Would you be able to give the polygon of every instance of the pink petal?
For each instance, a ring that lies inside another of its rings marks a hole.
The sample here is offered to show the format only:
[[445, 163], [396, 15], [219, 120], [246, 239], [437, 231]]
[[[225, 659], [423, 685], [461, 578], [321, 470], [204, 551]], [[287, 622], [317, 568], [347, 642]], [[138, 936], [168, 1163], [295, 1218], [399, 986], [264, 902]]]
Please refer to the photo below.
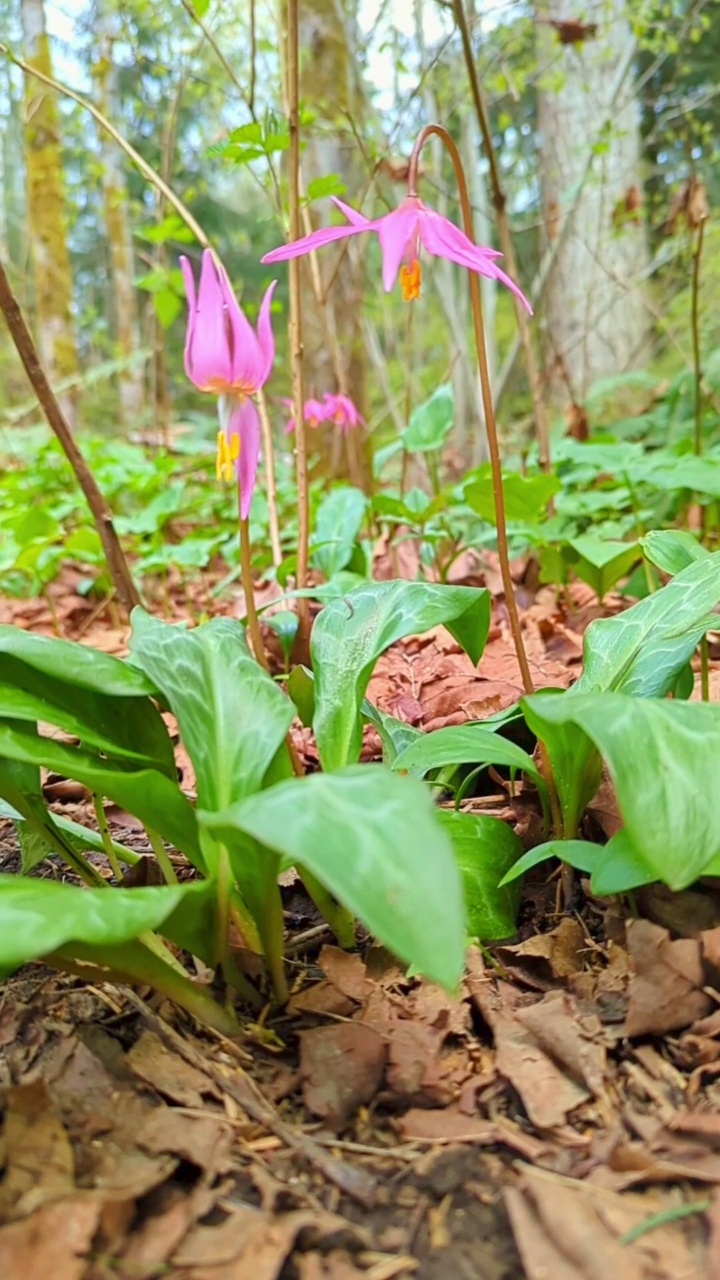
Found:
[[502, 256], [498, 251], [475, 245], [453, 224], [431, 211], [427, 211], [433, 213], [432, 219], [425, 216], [420, 219], [420, 236], [425, 249], [435, 256], [442, 257], [488, 278], [500, 280], [515, 294], [532, 315], [532, 308], [526, 297], [519, 288], [496, 263], [495, 258]]
[[180, 259], [180, 265], [183, 277], [188, 305], [188, 315], [184, 353], [184, 361], [186, 376], [192, 381], [190, 357], [196, 318], [196, 294], [193, 270], [188, 258], [183, 255]]
[[218, 392], [232, 383], [232, 365], [222, 288], [211, 250], [205, 250], [203, 254], [195, 322], [187, 349], [187, 375], [199, 389]]
[[291, 243], [277, 248], [262, 257], [261, 264], [269, 264], [297, 257], [309, 252], [324, 245], [370, 229], [372, 224], [362, 224], [321, 228]]
[[271, 320], [271, 304], [277, 281], [273, 280], [267, 289], [262, 301], [259, 314], [257, 328], [257, 338], [263, 361], [259, 386], [263, 385], [267, 380], [271, 371], [275, 356], [275, 344]]
[[225, 271], [221, 269], [220, 280], [230, 339], [232, 366], [232, 386], [245, 391], [255, 390], [258, 385], [263, 366], [263, 359], [256, 333], [238, 303]]
[[475, 244], [457, 225], [421, 202], [421, 225], [420, 234], [425, 244], [423, 233], [427, 228], [431, 235], [435, 233], [439, 241], [443, 242], [449, 249], [455, 249], [458, 253], [467, 252], [473, 255], [479, 253], [485, 257], [492, 258], [499, 258], [503, 256], [501, 252], [493, 248]]
[[369, 229], [372, 224], [372, 220], [367, 219], [366, 216], [351, 207], [337, 197], [332, 196], [331, 200], [345, 216], [352, 225]]
[[260, 424], [257, 410], [252, 400], [244, 396], [234, 401], [227, 428], [228, 441], [235, 435], [240, 436], [240, 450], [238, 462], [238, 481], [240, 497], [240, 514], [242, 519], [246, 519], [249, 513], [254, 490], [260, 450]]
[[417, 197], [407, 197], [397, 209], [377, 220], [374, 226], [378, 233], [383, 260], [382, 271], [383, 288], [388, 292], [394, 287], [400, 265], [404, 258], [410, 255], [414, 256], [414, 244], [418, 229], [419, 213], [419, 202]]

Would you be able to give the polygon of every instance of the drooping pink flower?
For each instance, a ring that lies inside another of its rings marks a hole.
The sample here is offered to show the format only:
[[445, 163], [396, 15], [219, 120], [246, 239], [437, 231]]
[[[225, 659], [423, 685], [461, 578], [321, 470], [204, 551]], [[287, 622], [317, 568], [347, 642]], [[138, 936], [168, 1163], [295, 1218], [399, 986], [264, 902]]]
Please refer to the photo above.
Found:
[[325, 394], [324, 401], [326, 408], [326, 420], [331, 421], [342, 429], [344, 434], [351, 428], [360, 425], [364, 425], [364, 421], [352, 399], [342, 392], [335, 394]]
[[[322, 422], [328, 420], [329, 414], [326, 404], [316, 398], [312, 397], [303, 402], [303, 419], [311, 428], [315, 428]], [[291, 434], [295, 429], [295, 419], [292, 415], [286, 425], [284, 434]], [[288, 398], [282, 401], [289, 410], [294, 411], [294, 402]]]
[[231, 480], [235, 474], [239, 485], [241, 518], [246, 519], [249, 513], [256, 476], [260, 450], [260, 427], [257, 409], [250, 398], [264, 385], [271, 372], [275, 351], [270, 315], [272, 297], [277, 281], [272, 281], [263, 298], [255, 331], [239, 306], [222, 265], [217, 262], [211, 251], [206, 249], [202, 256], [199, 286], [197, 292], [191, 264], [185, 256], [180, 258], [188, 303], [188, 321], [184, 354], [186, 374], [199, 390], [217, 395], [220, 426], [217, 439], [216, 471], [218, 479]]
[[321, 228], [302, 238], [273, 250], [262, 258], [262, 263], [273, 263], [300, 256], [326, 244], [368, 231], [375, 231], [378, 235], [383, 259], [382, 274], [383, 286], [387, 292], [393, 288], [399, 271], [403, 296], [408, 302], [419, 298], [421, 283], [419, 255], [421, 245], [430, 255], [444, 258], [477, 273], [505, 284], [520, 300], [531, 314], [532, 309], [525, 295], [497, 264], [496, 259], [502, 256], [499, 251], [474, 244], [460, 228], [428, 206], [417, 195], [408, 195], [395, 210], [374, 220], [368, 219], [336, 197], [331, 197], [348, 220], [348, 225]]

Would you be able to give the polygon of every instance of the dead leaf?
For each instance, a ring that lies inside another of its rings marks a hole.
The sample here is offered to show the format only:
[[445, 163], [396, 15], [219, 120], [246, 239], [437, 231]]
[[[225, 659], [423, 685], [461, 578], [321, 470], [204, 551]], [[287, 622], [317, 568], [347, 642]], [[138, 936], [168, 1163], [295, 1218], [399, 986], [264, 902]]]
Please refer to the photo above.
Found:
[[159, 1037], [153, 1031], [144, 1031], [128, 1052], [125, 1059], [127, 1065], [137, 1077], [171, 1100], [183, 1106], [199, 1108], [203, 1105], [203, 1094], [218, 1096], [216, 1088], [208, 1077], [165, 1047]]
[[43, 1081], [9, 1088], [7, 1094], [7, 1107], [2, 1134], [4, 1176], [0, 1190], [0, 1217], [22, 1217], [44, 1204], [66, 1196], [75, 1189], [75, 1160], [70, 1140]]
[[168, 1107], [160, 1107], [154, 1109], [138, 1137], [138, 1145], [145, 1151], [156, 1154], [171, 1153], [198, 1167], [210, 1178], [231, 1167], [228, 1159], [233, 1140], [233, 1130], [223, 1117], [215, 1117], [210, 1114], [194, 1116], [184, 1114]]
[[545, 991], [553, 988], [582, 969], [587, 944], [584, 931], [580, 923], [572, 917], [565, 917], [556, 928], [547, 933], [537, 935], [518, 945], [496, 947], [495, 954], [508, 973], [536, 989]]
[[333, 1127], [341, 1127], [358, 1107], [373, 1097], [381, 1081], [386, 1059], [386, 1045], [382, 1037], [373, 1029], [358, 1022], [316, 1028], [300, 1033], [300, 1067], [303, 1080], [303, 1095], [306, 1106], [314, 1114], [322, 1117]]
[[671, 940], [668, 931], [646, 920], [636, 919], [629, 922], [627, 928], [627, 941], [634, 968], [629, 987], [629, 1004], [625, 1025], [625, 1034], [630, 1037], [651, 1034], [662, 1034], [668, 1031], [685, 1027], [708, 1012], [711, 1006], [710, 998], [701, 990], [704, 980], [700, 941], [693, 939]]
[[390, 1038], [387, 1077], [388, 1086], [397, 1094], [404, 1097], [411, 1097], [422, 1092], [422, 1088], [438, 1058], [444, 1037], [443, 1033], [416, 1021], [402, 1020], [397, 1023]]
[[476, 1116], [463, 1116], [455, 1106], [449, 1106], [438, 1110], [411, 1109], [395, 1122], [395, 1127], [405, 1140], [456, 1143], [476, 1143], [480, 1145], [503, 1145], [515, 1151], [528, 1160], [536, 1160], [548, 1151], [546, 1145], [507, 1120], [489, 1121]]
[[90, 1250], [100, 1216], [101, 1202], [93, 1197], [77, 1195], [70, 1199], [60, 1200], [45, 1205], [21, 1220], [0, 1228], [0, 1274], [12, 1280], [82, 1280], [86, 1273], [87, 1255]]
[[359, 954], [346, 952], [335, 946], [324, 945], [318, 959], [319, 966], [330, 983], [345, 996], [358, 1003], [362, 1003], [372, 989], [372, 984], [368, 981], [366, 964]]
[[174, 1267], [181, 1267], [183, 1280], [277, 1280], [300, 1234], [307, 1234], [309, 1243], [317, 1243], [319, 1239], [340, 1242], [349, 1238], [359, 1242], [364, 1241], [361, 1229], [350, 1227], [346, 1220], [333, 1214], [314, 1211], [299, 1211], [275, 1215], [244, 1207], [234, 1209], [224, 1222], [216, 1226], [197, 1225], [172, 1257]]
[[[583, 1081], [575, 1076], [573, 1066], [571, 1074], [548, 1055], [531, 1030], [520, 1017], [520, 1011], [499, 1013], [490, 1009], [487, 1000], [481, 999], [480, 1006], [493, 1032], [496, 1048], [496, 1064], [498, 1072], [508, 1080], [518, 1092], [531, 1122], [543, 1130], [562, 1125], [573, 1110], [592, 1096], [592, 1092]], [[572, 1049], [573, 1064], [579, 1062], [585, 1050], [576, 1045]], [[563, 1027], [563, 1039], [572, 1044], [573, 1033], [571, 1028]], [[566, 1014], [558, 1016], [558, 1010], [553, 1010], [555, 1021], [561, 1023]]]
[[628, 1230], [641, 1224], [654, 1214], [677, 1203], [677, 1197], [656, 1193], [623, 1195], [580, 1182], [575, 1183], [542, 1170], [524, 1169], [518, 1186], [505, 1191], [505, 1198], [514, 1234], [529, 1280], [551, 1276], [556, 1280], [628, 1280], [703, 1280], [704, 1270], [699, 1253], [688, 1243], [682, 1222], [671, 1222], [647, 1232], [631, 1243], [623, 1243], [622, 1238]]

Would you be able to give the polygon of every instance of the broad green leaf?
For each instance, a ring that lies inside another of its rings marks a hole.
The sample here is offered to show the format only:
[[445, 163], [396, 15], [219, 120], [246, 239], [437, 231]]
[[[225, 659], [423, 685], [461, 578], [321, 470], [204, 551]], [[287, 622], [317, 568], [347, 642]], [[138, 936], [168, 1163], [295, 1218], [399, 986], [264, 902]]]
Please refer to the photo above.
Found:
[[523, 699], [521, 704], [528, 726], [543, 744], [547, 750], [563, 819], [563, 834], [570, 839], [575, 837], [583, 812], [599, 786], [602, 769], [601, 758], [591, 741], [579, 726], [571, 721], [567, 723], [560, 718], [550, 719], [544, 714], [548, 701], [557, 702], [558, 696], [567, 697], [572, 695], [552, 695], [541, 693]]
[[[556, 476], [545, 474], [524, 477], [520, 472], [508, 472], [503, 475], [503, 488], [507, 520], [533, 524], [543, 518], [550, 498], [561, 489], [561, 482]], [[490, 466], [486, 465], [475, 473], [478, 478], [466, 484], [464, 492], [465, 500], [471, 508], [491, 524], [495, 524], [495, 508], [493, 487]]]
[[614, 584], [628, 574], [633, 566], [642, 558], [642, 552], [638, 543], [628, 543], [602, 539], [590, 533], [570, 540], [568, 544], [580, 558], [572, 563], [573, 572], [591, 587], [601, 601]]
[[665, 586], [616, 617], [595, 620], [586, 631], [584, 642], [584, 670], [571, 695], [598, 690], [614, 690], [650, 697], [665, 695], [689, 660], [702, 636], [718, 620], [710, 612], [720, 599], [720, 552], [715, 552], [689, 565]]
[[301, 868], [305, 867], [345, 906], [402, 959], [443, 985], [454, 989], [461, 976], [464, 957], [464, 908], [460, 877], [449, 839], [436, 818], [428, 790], [416, 780], [398, 777], [379, 765], [352, 766], [336, 773], [318, 773], [283, 783], [233, 806], [221, 814], [200, 813], [200, 822], [216, 837], [230, 841], [242, 832]]
[[344, 194], [347, 190], [346, 184], [338, 174], [329, 174], [311, 180], [307, 185], [306, 197], [309, 202], [320, 198]]
[[401, 434], [403, 446], [408, 452], [429, 451], [441, 448], [454, 423], [454, 402], [452, 386], [448, 383], [442, 385], [424, 402], [415, 408], [411, 414], [408, 426]]
[[362, 525], [367, 504], [366, 496], [359, 489], [348, 486], [333, 489], [324, 499], [317, 512], [311, 548], [311, 563], [329, 579], [346, 567], [352, 556], [354, 545]]
[[541, 716], [546, 726], [553, 725], [567, 729], [574, 725], [590, 738], [606, 760], [615, 787], [626, 838], [653, 879], [661, 880], [675, 891], [689, 886], [720, 851], [720, 833], [717, 820], [717, 796], [720, 791], [720, 704], [631, 697], [625, 694], [605, 692], [573, 696], [565, 694], [526, 699]]
[[[197, 865], [200, 859], [195, 816], [192, 807], [175, 782], [157, 770], [145, 768], [133, 768], [127, 763], [102, 759], [83, 750], [40, 735], [21, 722], [0, 721], [0, 757], [26, 764], [49, 768], [65, 777], [78, 780], [94, 792], [107, 796], [135, 815], [147, 826], [162, 834], [179, 849], [185, 852]], [[0, 789], [10, 804], [24, 812], [15, 797], [7, 792], [0, 780]]]
[[155, 692], [154, 686], [146, 676], [135, 667], [116, 658], [78, 643], [38, 635], [4, 624], [0, 629], [0, 654], [14, 657], [36, 670], [54, 678], [60, 675], [65, 683], [110, 696], [125, 697], [142, 697]]
[[424, 776], [432, 769], [449, 765], [466, 763], [499, 765], [521, 770], [533, 779], [539, 791], [546, 797], [547, 791], [546, 785], [531, 756], [514, 743], [481, 724], [468, 724], [457, 726], [450, 726], [422, 735], [398, 755], [393, 765], [394, 769]]
[[313, 674], [305, 665], [300, 664], [293, 668], [288, 679], [288, 692], [304, 727], [311, 727], [315, 710], [315, 687]]
[[662, 531], [652, 531], [640, 539], [646, 558], [665, 573], [675, 576], [695, 561], [705, 559], [711, 554], [697, 539], [694, 535], [685, 530], [666, 530]]
[[[594, 894], [605, 896], [628, 892], [658, 879], [657, 875], [653, 874], [635, 848], [625, 829], [621, 829], [613, 835], [606, 845], [600, 849], [600, 856], [592, 868], [591, 889]], [[710, 863], [704, 873], [710, 874]]]
[[193, 764], [197, 781], [198, 807], [217, 810], [258, 789], [285, 737], [294, 715], [293, 705], [251, 655], [242, 625], [230, 619], [218, 618], [191, 630], [167, 624], [137, 608], [133, 611], [131, 647], [134, 658], [157, 685], [178, 721], [181, 736]]
[[278, 637], [280, 642], [286, 667], [289, 663], [291, 651], [296, 637], [299, 623], [298, 616], [294, 611], [284, 610], [270, 615], [265, 615], [264, 622]]
[[487, 590], [399, 580], [366, 584], [327, 604], [315, 621], [311, 637], [311, 651], [315, 680], [316, 707], [313, 726], [323, 769], [335, 769], [356, 760], [360, 751], [362, 731], [360, 706], [377, 659], [392, 644], [405, 636], [425, 631], [444, 624], [475, 664], [482, 654], [489, 626], [489, 595]]
[[520, 885], [501, 886], [500, 882], [522, 853], [522, 845], [510, 826], [499, 819], [486, 815], [438, 809], [438, 817], [451, 838], [454, 854], [463, 879], [468, 934], [485, 941], [507, 938], [514, 933], [520, 898]]
[[375, 727], [381, 739], [383, 751], [383, 763], [389, 767], [393, 765], [399, 753], [417, 739], [423, 736], [421, 731], [413, 726], [381, 710], [365, 698], [360, 706], [363, 719]]
[[584, 872], [590, 872], [601, 862], [606, 849], [599, 845], [581, 840], [568, 840], [554, 839], [536, 846], [522, 855], [505, 875], [500, 883], [506, 885], [518, 879], [528, 871], [546, 861], [556, 859]]
[[[51, 674], [0, 650], [0, 717], [33, 722], [43, 721], [79, 738], [84, 745], [93, 747], [110, 757], [120, 757], [158, 768], [172, 777], [176, 776], [172, 743], [160, 714], [148, 697], [108, 695], [97, 690], [71, 683], [65, 678], [65, 653], [57, 653], [56, 673]], [[98, 651], [88, 649], [91, 656]], [[103, 660], [107, 655], [97, 654]]]
[[[0, 760], [0, 816], [8, 816], [44, 844], [45, 848], [59, 854], [77, 874], [82, 872], [75, 855], [75, 845], [66, 831], [59, 829], [60, 823], [47, 808], [42, 793], [39, 767], [27, 761], [20, 761], [2, 756]], [[102, 876], [93, 869], [92, 873], [98, 884], [102, 883]], [[25, 870], [25, 856], [23, 852], [21, 838], [21, 854]], [[24, 726], [20, 724], [18, 728], [24, 731]]]
[[199, 906], [214, 889], [210, 882], [196, 882], [183, 885], [111, 890], [82, 888], [47, 879], [0, 875], [0, 968], [10, 970], [77, 942], [97, 947], [116, 945], [135, 939], [144, 931], [158, 929], [183, 899], [194, 900]]

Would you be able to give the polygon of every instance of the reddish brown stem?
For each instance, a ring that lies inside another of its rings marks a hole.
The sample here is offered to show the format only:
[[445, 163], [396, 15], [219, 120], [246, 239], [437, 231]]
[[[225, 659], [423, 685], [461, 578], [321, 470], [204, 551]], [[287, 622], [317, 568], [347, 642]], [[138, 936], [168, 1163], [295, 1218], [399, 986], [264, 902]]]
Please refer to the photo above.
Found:
[[[515, 649], [525, 691], [528, 695], [535, 691], [527, 660], [511, 574], [507, 536], [504, 494], [498, 436], [490, 384], [484, 333], [480, 287], [477, 272], [469, 271], [468, 276], [477, 355], [493, 484], [499, 559], [506, 605]], [[409, 163], [408, 178], [408, 195], [416, 195], [419, 156], [425, 142], [433, 135], [440, 138], [449, 154], [455, 173], [461, 206], [464, 230], [470, 240], [475, 244], [473, 219], [467, 183], [461, 157], [455, 142], [445, 128], [437, 124], [431, 124], [424, 127], [415, 142]]]

